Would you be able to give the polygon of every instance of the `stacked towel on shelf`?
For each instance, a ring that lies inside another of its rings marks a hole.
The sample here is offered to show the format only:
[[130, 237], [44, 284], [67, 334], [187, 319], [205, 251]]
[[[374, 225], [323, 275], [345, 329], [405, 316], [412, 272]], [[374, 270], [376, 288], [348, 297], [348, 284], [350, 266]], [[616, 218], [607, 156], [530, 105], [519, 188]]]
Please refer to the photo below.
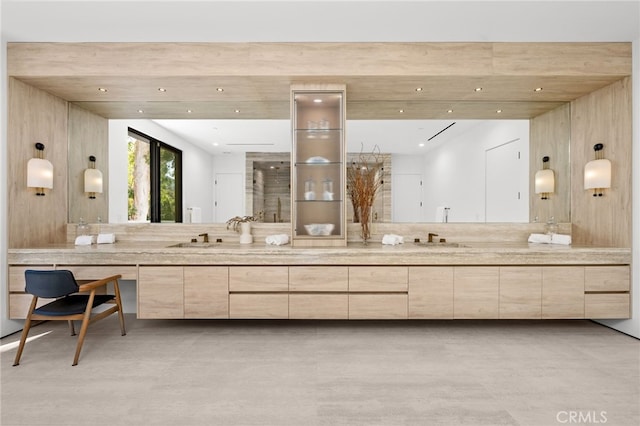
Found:
[[75, 245], [90, 245], [94, 243], [95, 243], [95, 236], [89, 235], [82, 235], [75, 238]]
[[571, 245], [571, 235], [557, 234], [531, 234], [528, 239], [528, 243], [541, 243], [550, 244], [567, 245]]
[[97, 239], [97, 244], [110, 244], [115, 243], [115, 234], [113, 233], [107, 233], [103, 234], [98, 234]]
[[552, 234], [551, 239], [551, 244], [571, 245], [571, 235], [557, 234]]
[[273, 235], [267, 236], [265, 240], [266, 244], [271, 245], [284, 245], [289, 243], [289, 236], [286, 234], [275, 234], [277, 235]]
[[551, 243], [551, 235], [549, 234], [538, 234], [534, 233], [529, 236], [528, 241], [530, 243]]
[[398, 235], [392, 234], [385, 234], [382, 239], [382, 244], [385, 245], [393, 245], [402, 244], [404, 241], [403, 237]]

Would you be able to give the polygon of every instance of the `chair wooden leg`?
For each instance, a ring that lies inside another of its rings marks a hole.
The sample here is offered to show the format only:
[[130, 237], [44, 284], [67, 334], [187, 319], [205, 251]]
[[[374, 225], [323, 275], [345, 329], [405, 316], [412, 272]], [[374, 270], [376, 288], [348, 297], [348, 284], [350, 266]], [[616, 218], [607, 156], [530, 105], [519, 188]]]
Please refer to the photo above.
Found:
[[87, 303], [87, 307], [85, 311], [82, 323], [75, 354], [74, 359], [72, 366], [77, 365], [82, 347], [87, 331], [90, 321], [91, 313], [93, 302], [95, 295], [95, 289], [91, 291], [89, 299]]
[[121, 335], [124, 336], [126, 335], [125, 323], [120, 293], [118, 280], [116, 279], [114, 283], [115, 296], [117, 307], [118, 305], [118, 314], [120, 325], [121, 331]]
[[20, 344], [19, 345], [18, 350], [15, 357], [13, 366], [19, 365], [20, 358], [21, 358], [29, 331], [31, 327], [31, 318], [32, 314], [35, 309], [38, 298], [34, 296], [31, 303], [21, 336]]
[[76, 335], [75, 330], [74, 324], [73, 320], [68, 320], [69, 327], [71, 336], [75, 336]]

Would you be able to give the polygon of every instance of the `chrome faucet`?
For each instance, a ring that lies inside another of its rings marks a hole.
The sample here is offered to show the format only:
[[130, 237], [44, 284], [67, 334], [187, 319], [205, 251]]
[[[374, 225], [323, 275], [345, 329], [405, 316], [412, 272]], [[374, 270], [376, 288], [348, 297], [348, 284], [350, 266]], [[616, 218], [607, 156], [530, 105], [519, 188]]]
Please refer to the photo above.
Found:
[[428, 241], [429, 243], [433, 243], [434, 241], [433, 242], [433, 237], [439, 236], [437, 235], [439, 234], [432, 233], [428, 233]]
[[204, 237], [203, 240], [204, 243], [208, 243], [209, 242], [209, 238], [208, 233], [203, 233], [198, 235]]

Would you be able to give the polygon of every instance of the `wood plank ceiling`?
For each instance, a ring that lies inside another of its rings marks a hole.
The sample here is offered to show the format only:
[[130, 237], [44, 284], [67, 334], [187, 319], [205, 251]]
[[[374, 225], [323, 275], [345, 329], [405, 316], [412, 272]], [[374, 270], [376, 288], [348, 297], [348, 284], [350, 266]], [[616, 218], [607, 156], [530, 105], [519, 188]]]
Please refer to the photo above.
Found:
[[209, 119], [289, 119], [289, 88], [292, 83], [341, 83], [347, 85], [347, 118], [352, 120], [369, 119], [528, 119], [539, 115], [621, 79], [631, 73], [631, 43], [9, 43], [8, 48], [8, 74], [106, 118]]

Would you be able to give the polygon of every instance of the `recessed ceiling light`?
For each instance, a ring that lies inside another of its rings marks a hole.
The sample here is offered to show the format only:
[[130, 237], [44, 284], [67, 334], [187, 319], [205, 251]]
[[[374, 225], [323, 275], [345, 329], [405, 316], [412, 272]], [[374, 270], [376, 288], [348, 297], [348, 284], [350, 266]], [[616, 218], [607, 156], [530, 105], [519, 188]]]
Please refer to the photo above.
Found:
[[423, 89], [422, 87], [418, 87], [414, 90], [417, 92], [421, 92]]
[[223, 92], [225, 90], [223, 88], [219, 87], [215, 89], [219, 92]]
[[240, 111], [241, 110], [237, 109], [236, 108], [235, 113], [240, 113]]
[[426, 145], [424, 143], [420, 143], [419, 146], [419, 147], [423, 147]]
[[275, 166], [270, 166], [270, 169], [275, 169]]
[[495, 112], [499, 114], [503, 112], [502, 111], [501, 109], [497, 109], [499, 110], [495, 110], [497, 111]]
[[483, 88], [481, 87], [476, 87], [475, 90], [477, 92], [479, 92], [483, 90]]
[[100, 87], [97, 89], [101, 92], [106, 92], [109, 91], [105, 88]]
[[144, 113], [144, 112], [141, 108], [140, 110], [139, 108], [138, 113]]
[[218, 146], [219, 144], [216, 142], [215, 141], [212, 145], [214, 146]]
[[447, 110], [447, 113], [452, 113], [453, 111], [454, 110], [451, 109]]
[[534, 89], [534, 92], [540, 92], [544, 89], [542, 87], [538, 87]]
[[313, 102], [316, 103], [321, 103], [323, 102], [322, 99], [316, 98], [318, 99], [314, 99]]
[[166, 89], [162, 87], [160, 87], [159, 86], [158, 91], [162, 92], [166, 92]]
[[187, 109], [187, 113], [191, 114], [192, 112], [192, 110], [191, 109]]
[[404, 109], [401, 109], [397, 112], [401, 113], [404, 113]]

